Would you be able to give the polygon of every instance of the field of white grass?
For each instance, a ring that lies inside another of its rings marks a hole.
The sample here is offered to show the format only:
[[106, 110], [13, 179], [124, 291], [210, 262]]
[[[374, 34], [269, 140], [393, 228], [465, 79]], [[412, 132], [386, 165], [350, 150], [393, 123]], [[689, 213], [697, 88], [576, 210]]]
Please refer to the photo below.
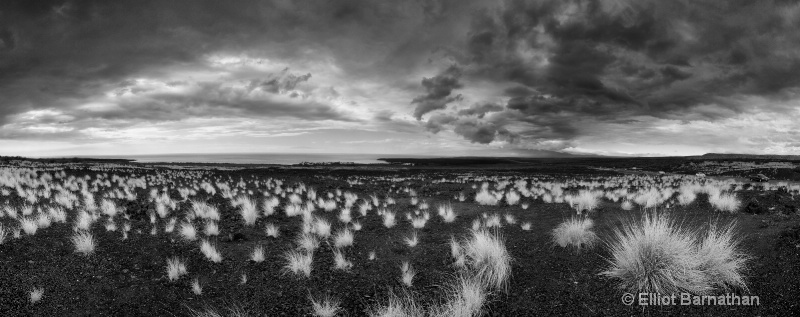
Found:
[[[780, 296], [797, 288], [799, 275], [777, 283], [779, 277], [798, 273], [796, 214], [782, 211], [761, 215], [743, 213], [750, 200], [778, 193], [795, 200], [800, 186], [788, 184], [781, 188], [747, 188], [740, 182], [681, 175], [568, 175], [443, 171], [384, 171], [361, 174], [355, 171], [169, 169], [161, 167], [91, 164], [79, 167], [42, 164], [35, 166], [0, 166], [0, 315], [74, 315], [225, 316], [302, 315], [327, 316], [503, 316], [651, 314], [752, 315], [781, 314], [797, 302]], [[761, 295], [760, 307], [646, 307], [624, 305], [619, 299], [622, 294], [638, 292]]]

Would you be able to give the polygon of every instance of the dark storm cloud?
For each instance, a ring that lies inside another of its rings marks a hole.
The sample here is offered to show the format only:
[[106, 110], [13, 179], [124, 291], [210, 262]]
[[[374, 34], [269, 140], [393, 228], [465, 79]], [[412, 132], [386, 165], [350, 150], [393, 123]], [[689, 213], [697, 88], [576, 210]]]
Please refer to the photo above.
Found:
[[503, 111], [504, 107], [499, 105], [490, 103], [485, 103], [483, 104], [476, 104], [471, 107], [466, 109], [460, 110], [457, 114], [461, 116], [469, 116], [474, 115], [479, 118], [483, 118], [487, 113], [492, 112]]
[[[462, 53], [454, 53], [469, 77], [516, 84], [502, 93], [511, 98], [506, 105], [511, 114], [503, 124], [525, 123], [527, 130], [519, 133], [522, 137], [548, 136], [566, 140], [581, 135], [580, 119], [612, 122], [638, 115], [666, 118], [683, 117], [696, 112], [699, 118], [715, 120], [736, 115], [745, 109], [741, 104], [727, 102], [729, 95], [760, 95], [772, 98], [786, 89], [800, 86], [800, 33], [796, 32], [800, 25], [796, 3], [784, 1], [631, 1], [621, 0], [587, 1], [532, 1], [510, 0], [502, 2], [495, 10], [476, 11]], [[697, 107], [713, 103], [729, 111], [704, 112]], [[488, 141], [490, 133], [461, 133], [482, 136], [474, 139]], [[468, 110], [458, 115], [472, 115]]]
[[420, 121], [423, 115], [432, 111], [445, 109], [447, 104], [461, 99], [461, 95], [451, 96], [453, 90], [458, 89], [464, 86], [458, 81], [461, 76], [461, 70], [456, 66], [451, 66], [441, 73], [431, 78], [423, 78], [421, 82], [427, 93], [413, 99], [412, 104], [416, 104], [414, 112], [414, 117]]
[[[42, 1], [8, 0], [0, 3], [0, 125], [7, 123], [10, 115], [34, 109], [69, 107], [101, 93], [111, 84], [125, 81], [130, 77], [158, 73], [166, 67], [201, 67], [207, 54], [219, 52], [264, 54], [272, 58], [305, 58], [303, 54], [312, 54], [307, 58], [332, 57], [345, 71], [344, 76], [382, 76], [386, 73], [402, 74], [427, 60], [436, 44], [453, 34], [452, 21], [460, 18], [459, 10], [469, 10], [469, 4], [455, 5], [453, 1], [416, 2], [360, 1], [260, 1], [250, 0], [225, 3], [218, 1]], [[292, 90], [291, 86], [309, 79], [309, 75], [297, 75], [295, 79], [278, 82], [267, 80], [252, 83], [271, 91], [285, 89]], [[425, 36], [417, 35], [423, 28], [429, 28]]]

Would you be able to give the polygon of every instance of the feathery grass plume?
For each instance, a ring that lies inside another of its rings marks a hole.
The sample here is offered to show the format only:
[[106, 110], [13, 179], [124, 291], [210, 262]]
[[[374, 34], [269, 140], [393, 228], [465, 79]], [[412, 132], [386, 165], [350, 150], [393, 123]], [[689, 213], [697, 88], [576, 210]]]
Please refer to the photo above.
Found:
[[414, 247], [418, 244], [419, 241], [418, 236], [416, 231], [413, 231], [410, 237], [408, 237], [404, 238], [404, 243], [408, 246], [413, 248]]
[[488, 289], [504, 290], [511, 275], [511, 257], [507, 250], [503, 241], [499, 234], [493, 234], [485, 229], [471, 231], [471, 236], [462, 243], [462, 250], [465, 256], [466, 265], [473, 275]]
[[460, 276], [451, 284], [445, 288], [445, 303], [432, 307], [428, 313], [428, 316], [435, 317], [449, 317], [453, 316], [464, 317], [476, 317], [484, 315], [483, 307], [488, 295], [479, 280], [464, 277]]
[[331, 236], [331, 224], [327, 220], [320, 218], [315, 218], [313, 222], [312, 232], [321, 238], [327, 238]]
[[401, 265], [401, 280], [403, 284], [409, 287], [411, 287], [413, 282], [413, 278], [416, 276], [416, 272], [407, 261], [403, 261]]
[[523, 210], [527, 210], [529, 208], [530, 204], [528, 203], [521, 203], [521, 205], [520, 205]]
[[29, 299], [30, 303], [35, 304], [39, 302], [43, 297], [44, 293], [44, 289], [40, 287], [34, 287], [29, 293]]
[[247, 196], [244, 196], [239, 199], [239, 211], [244, 221], [246, 226], [253, 226], [255, 223], [259, 215], [257, 207], [257, 202]]
[[317, 237], [311, 234], [306, 233], [302, 233], [295, 238], [295, 242], [301, 250], [304, 250], [308, 252], [312, 252], [318, 248], [319, 248], [320, 242]]
[[497, 205], [498, 201], [498, 199], [496, 196], [489, 192], [488, 188], [483, 188], [476, 194], [475, 199], [475, 201], [480, 205], [487, 205], [492, 206]]
[[35, 235], [39, 227], [37, 222], [35, 219], [28, 217], [24, 217], [20, 219], [20, 226], [24, 232], [28, 235]]
[[590, 212], [596, 208], [599, 204], [598, 194], [595, 192], [586, 190], [582, 190], [575, 196], [567, 196], [569, 200], [571, 206], [580, 214], [584, 211]]
[[267, 223], [265, 226], [265, 231], [266, 235], [270, 237], [277, 238], [279, 235], [280, 234], [279, 227], [271, 223]]
[[251, 260], [258, 263], [263, 262], [265, 259], [265, 251], [263, 245], [257, 245], [253, 250], [251, 254]]
[[197, 278], [196, 278], [192, 281], [191, 288], [192, 288], [192, 292], [196, 295], [201, 295], [202, 293], [202, 286]]
[[456, 218], [457, 216], [453, 209], [452, 205], [450, 203], [439, 205], [438, 210], [438, 215], [442, 218], [445, 223], [449, 223], [453, 222]]
[[209, 240], [202, 240], [200, 248], [201, 252], [206, 258], [215, 263], [218, 263], [222, 261], [222, 257], [220, 253], [213, 244], [208, 241]]
[[387, 210], [383, 214], [383, 225], [387, 228], [391, 228], [395, 226], [396, 224], [395, 213], [392, 212]]
[[194, 216], [199, 218], [211, 220], [218, 221], [220, 220], [220, 216], [219, 212], [217, 208], [206, 203], [198, 200], [193, 200], [191, 203]]
[[412, 219], [411, 217], [412, 227], [416, 229], [420, 229], [424, 228], [427, 222], [428, 217], [413, 217]]
[[186, 266], [178, 257], [175, 257], [167, 259], [167, 273], [169, 281], [174, 281], [180, 278], [180, 276], [187, 274]]
[[373, 250], [369, 252], [368, 256], [368, 260], [370, 260], [371, 261], [376, 259], [376, 252]]
[[113, 218], [108, 218], [108, 219], [105, 226], [106, 231], [112, 231], [110, 232], [116, 231], [117, 227], [116, 223], [114, 222]]
[[5, 241], [8, 234], [8, 232], [6, 228], [0, 222], [0, 245], [2, 245]]
[[269, 197], [264, 199], [264, 203], [262, 209], [264, 216], [269, 216], [275, 213], [275, 208], [280, 204], [278, 198], [273, 196], [274, 197]]
[[96, 244], [95, 240], [92, 234], [86, 230], [82, 232], [77, 232], [72, 236], [71, 240], [75, 248], [75, 252], [80, 253], [85, 256], [88, 256], [93, 254], [95, 250]]
[[81, 230], [88, 231], [93, 223], [94, 221], [93, 217], [88, 213], [85, 211], [80, 211], [75, 221], [75, 227], [74, 225], [75, 230]]
[[343, 253], [340, 249], [336, 248], [335, 248], [333, 252], [334, 254], [334, 268], [338, 270], [343, 270], [347, 271], [351, 269], [353, 265], [353, 263], [345, 258], [344, 254]]
[[424, 308], [408, 295], [401, 297], [398, 296], [393, 293], [390, 293], [388, 301], [385, 305], [371, 307], [368, 312], [369, 317], [419, 317], [427, 315]]
[[511, 214], [505, 214], [504, 217], [507, 223], [510, 224], [516, 224], [516, 218]]
[[241, 276], [240, 280], [240, 284], [243, 285], [247, 283], [248, 279], [246, 273], [243, 273]]
[[726, 211], [730, 213], [735, 213], [740, 207], [741, 203], [734, 193], [719, 192], [715, 194], [709, 194], [709, 201], [714, 208], [720, 211]]
[[510, 207], [519, 203], [521, 197], [520, 194], [513, 190], [511, 190], [506, 194], [505, 198], [506, 202]]
[[629, 200], [625, 200], [621, 205], [621, 207], [622, 209], [627, 211], [633, 209], [633, 205]]
[[110, 217], [114, 217], [118, 213], [118, 209], [116, 204], [113, 200], [107, 199], [103, 199], [101, 202], [100, 209], [102, 213]]
[[352, 225], [352, 229], [355, 231], [360, 231], [362, 228], [362, 226], [360, 222], [353, 222]]
[[197, 236], [196, 228], [195, 227], [193, 223], [187, 222], [183, 222], [180, 226], [180, 234], [182, 238], [188, 241], [192, 241], [196, 240]]
[[309, 300], [311, 301], [312, 307], [313, 315], [317, 317], [333, 317], [342, 311], [339, 300], [330, 297], [326, 295], [323, 298], [317, 299], [314, 298], [309, 295]]
[[697, 192], [700, 188], [698, 186], [686, 185], [682, 185], [679, 190], [678, 201], [680, 205], [688, 205], [692, 203], [696, 198]]
[[300, 251], [292, 250], [285, 253], [284, 256], [286, 263], [283, 268], [284, 272], [289, 272], [306, 277], [310, 277], [312, 269], [313, 257], [313, 251]]
[[340, 211], [339, 217], [338, 218], [341, 222], [346, 223], [348, 223], [352, 221], [352, 219], [351, 212], [349, 208], [342, 208]]
[[529, 222], [525, 222], [521, 224], [521, 229], [525, 231], [529, 231], [531, 228], [532, 224]]
[[337, 232], [337, 233], [334, 237], [334, 244], [336, 248], [339, 248], [348, 246], [352, 246], [354, 241], [354, 237], [353, 232], [348, 229], [344, 229]]
[[170, 218], [165, 226], [165, 231], [166, 233], [170, 233], [173, 232], [176, 224], [176, 219], [174, 218]]
[[739, 251], [739, 241], [734, 237], [733, 224], [721, 229], [714, 222], [708, 231], [700, 228], [693, 230], [683, 228], [667, 214], [655, 215], [646, 214], [640, 222], [630, 221], [616, 230], [609, 246], [612, 255], [607, 269], [600, 274], [615, 280], [620, 289], [631, 292], [651, 292], [665, 294], [684, 292], [696, 294], [708, 294], [721, 289], [726, 290], [730, 287], [747, 288], [740, 273], [745, 269], [747, 256]]
[[65, 210], [60, 207], [49, 207], [47, 212], [48, 212], [49, 217], [54, 221], [60, 223], [66, 223], [67, 215], [65, 211]]
[[560, 224], [552, 231], [552, 235], [554, 243], [563, 248], [572, 247], [579, 251], [584, 248], [590, 248], [594, 246], [598, 240], [598, 236], [592, 231], [594, 224], [590, 218], [584, 217], [573, 217], [565, 221]]
[[485, 227], [490, 228], [496, 227], [498, 228], [502, 227], [502, 223], [501, 219], [498, 214], [494, 214], [492, 215], [487, 217], [487, 218], [484, 224]]
[[206, 236], [219, 235], [219, 229], [218, 225], [215, 221], [211, 220], [207, 220], [205, 225], [204, 232]]

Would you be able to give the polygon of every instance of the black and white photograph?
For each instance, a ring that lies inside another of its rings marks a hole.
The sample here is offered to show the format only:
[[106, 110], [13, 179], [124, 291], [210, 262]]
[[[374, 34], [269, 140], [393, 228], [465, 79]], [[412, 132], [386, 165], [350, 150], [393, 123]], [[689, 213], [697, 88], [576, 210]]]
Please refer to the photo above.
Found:
[[635, 316], [791, 316], [800, 310], [800, 20], [799, 0], [0, 0], [0, 316], [153, 316], [222, 317], [281, 316], [354, 317]]

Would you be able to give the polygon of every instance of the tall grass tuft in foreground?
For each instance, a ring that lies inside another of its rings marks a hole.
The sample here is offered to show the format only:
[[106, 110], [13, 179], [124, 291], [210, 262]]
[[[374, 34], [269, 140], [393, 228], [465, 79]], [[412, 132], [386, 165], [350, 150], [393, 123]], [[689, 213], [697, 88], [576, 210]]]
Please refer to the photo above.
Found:
[[218, 263], [222, 261], [222, 257], [220, 252], [216, 248], [216, 247], [207, 240], [202, 240], [200, 248], [202, 253], [206, 258], [215, 263]]
[[313, 315], [317, 317], [332, 317], [337, 315], [342, 310], [340, 306], [340, 300], [332, 298], [328, 296], [318, 299], [309, 296], [309, 300], [311, 301]]
[[667, 215], [646, 215], [640, 222], [630, 221], [615, 231], [614, 236], [609, 245], [611, 253], [608, 268], [600, 274], [616, 280], [618, 288], [630, 292], [652, 292], [664, 294], [683, 292], [698, 294], [709, 294], [721, 290], [736, 288], [747, 289], [741, 273], [745, 270], [748, 257], [739, 250], [739, 241], [734, 236], [734, 223], [720, 228], [715, 222], [707, 229], [697, 229], [691, 230], [683, 228]]
[[478, 280], [466, 278], [462, 276], [445, 288], [445, 301], [440, 305], [432, 307], [428, 313], [428, 316], [435, 317], [448, 317], [452, 316], [467, 317], [476, 317], [484, 315], [483, 306], [488, 296], [487, 292]]
[[471, 235], [462, 244], [461, 249], [465, 257], [467, 270], [471, 271], [469, 273], [480, 281], [486, 289], [504, 290], [511, 275], [511, 257], [502, 240], [499, 234], [494, 234], [485, 229], [471, 230]]
[[95, 250], [96, 244], [93, 236], [90, 232], [82, 231], [84, 232], [79, 232], [74, 235], [71, 240], [75, 248], [75, 252], [83, 254], [84, 256], [88, 256], [93, 254]]
[[554, 243], [563, 248], [568, 247], [572, 247], [579, 251], [583, 248], [590, 248], [594, 246], [598, 240], [598, 236], [592, 231], [593, 226], [593, 222], [590, 218], [582, 217], [572, 217], [572, 218], [562, 223], [552, 231], [552, 235]]
[[257, 202], [249, 197], [246, 196], [239, 198], [238, 203], [240, 204], [239, 211], [244, 221], [246, 226], [254, 226], [259, 215], [259, 212], [257, 206]]

